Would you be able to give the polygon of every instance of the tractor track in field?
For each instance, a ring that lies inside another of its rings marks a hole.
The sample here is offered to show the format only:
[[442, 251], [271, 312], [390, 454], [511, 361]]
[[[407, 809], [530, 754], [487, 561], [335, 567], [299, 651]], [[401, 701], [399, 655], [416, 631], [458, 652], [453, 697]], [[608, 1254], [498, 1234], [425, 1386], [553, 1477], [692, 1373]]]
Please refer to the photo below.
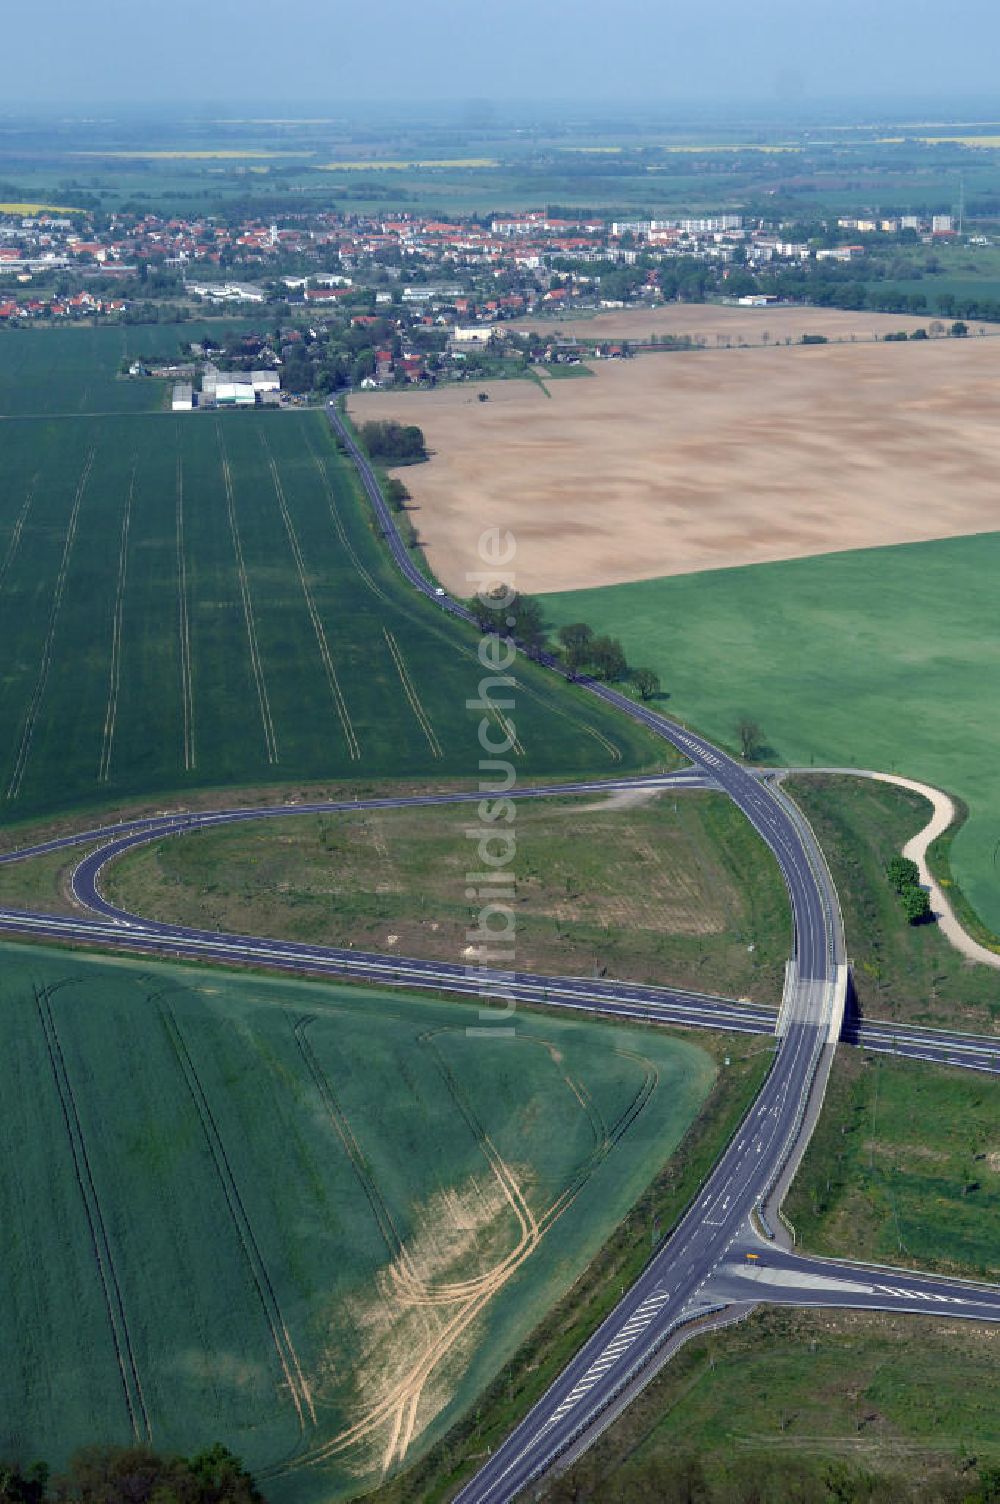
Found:
[[327, 501], [328, 507], [339, 541], [357, 573], [374, 596], [386, 605], [390, 604], [390, 600], [361, 561], [347, 533], [337, 505], [336, 498], [323, 462], [313, 446], [307, 430], [304, 430], [306, 444], [318, 473]]
[[82, 500], [97, 451], [92, 447], [87, 455], [76, 489], [64, 540], [64, 545], [50, 607], [47, 631], [36, 681], [26, 714], [6, 795], [7, 800], [15, 800], [19, 794], [33, 739], [35, 726], [45, 691], [51, 666], [52, 652], [69, 565], [76, 536]]
[[515, 723], [499, 708], [497, 702], [489, 702], [487, 715], [498, 728], [516, 756], [523, 756], [525, 752], [524, 747], [518, 736]]
[[116, 591], [112, 620], [112, 635], [108, 695], [103, 729], [102, 744], [97, 780], [104, 783], [109, 781], [120, 685], [124, 608], [127, 575], [128, 545], [138, 457], [134, 457], [122, 518]]
[[279, 509], [291, 550], [300, 585], [313, 628], [334, 706], [340, 721], [351, 760], [359, 760], [361, 756], [360, 746], [334, 664], [325, 630], [311, 589], [299, 540], [291, 518], [279, 472], [263, 432], [258, 435], [271, 473]]
[[268, 1270], [262, 1255], [230, 1164], [228, 1154], [198, 1072], [172, 1009], [161, 999], [158, 1004], [161, 1020], [196, 1111], [253, 1284], [256, 1290], [287, 1390], [296, 1412], [301, 1443], [308, 1425], [316, 1425], [316, 1415], [310, 1387], [303, 1374], [298, 1355], [284, 1319]]
[[443, 756], [442, 748], [413, 683], [401, 651], [392, 632], [383, 624], [383, 633], [391, 656], [407, 699], [415, 717], [428, 742], [432, 754], [436, 759]]
[[28, 487], [23, 504], [15, 520], [3, 559], [0, 563], [0, 591], [4, 586], [7, 574], [20, 546], [21, 536], [31, 508], [39, 478], [37, 473], [32, 479]]
[[51, 1007], [51, 996], [58, 988], [36, 988], [33, 993], [68, 1137], [76, 1178], [89, 1228], [92, 1249], [97, 1267], [132, 1431], [137, 1443], [151, 1443], [153, 1434], [128, 1325], [122, 1291], [90, 1162], [81, 1120]]
[[181, 685], [183, 732], [183, 751], [185, 771], [191, 771], [196, 765], [194, 730], [193, 688], [191, 658], [191, 641], [184, 522], [184, 482], [182, 457], [178, 453], [176, 463], [176, 491], [175, 524], [178, 607], [178, 639]]
[[315, 1015], [309, 1014], [297, 1018], [292, 1026], [293, 1036], [318, 1092], [330, 1122], [342, 1145], [371, 1210], [390, 1259], [408, 1260], [404, 1242], [396, 1226], [392, 1213], [381, 1194], [348, 1118], [342, 1107], [326, 1072], [323, 1068], [307, 1035], [308, 1028], [315, 1020]]
[[235, 494], [230, 464], [222, 434], [221, 424], [216, 421], [216, 433], [225, 491], [230, 532], [236, 560], [238, 580], [248, 643], [252, 672], [256, 688], [264, 738], [266, 758], [269, 764], [277, 764], [279, 760], [278, 747], [258, 643], [255, 618], [236, 511]]
[[538, 1043], [545, 1049], [564, 1084], [576, 1101], [587, 1118], [597, 1147], [609, 1142], [609, 1135], [606, 1122], [583, 1083], [575, 1078], [564, 1067], [561, 1054], [556, 1045], [550, 1041], [539, 1038]]

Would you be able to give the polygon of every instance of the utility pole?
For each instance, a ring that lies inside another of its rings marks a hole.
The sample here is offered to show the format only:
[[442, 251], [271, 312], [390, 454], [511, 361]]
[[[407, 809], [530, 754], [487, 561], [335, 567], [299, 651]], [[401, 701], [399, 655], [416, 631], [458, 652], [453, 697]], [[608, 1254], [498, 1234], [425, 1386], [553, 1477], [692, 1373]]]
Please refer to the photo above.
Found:
[[965, 195], [964, 186], [964, 175], [961, 175], [959, 189], [958, 224], [958, 232], [960, 236], [964, 233]]

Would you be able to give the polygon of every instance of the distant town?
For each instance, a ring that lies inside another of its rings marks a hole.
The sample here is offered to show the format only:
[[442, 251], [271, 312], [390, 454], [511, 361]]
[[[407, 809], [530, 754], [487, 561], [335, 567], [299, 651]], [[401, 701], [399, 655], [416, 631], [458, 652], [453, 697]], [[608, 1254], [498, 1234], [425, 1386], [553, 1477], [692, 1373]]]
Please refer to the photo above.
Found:
[[[447, 221], [398, 212], [375, 216], [329, 213], [229, 222], [222, 215], [191, 219], [144, 214], [0, 214], [0, 325], [66, 322], [181, 323], [207, 315], [239, 324], [246, 339], [224, 341], [227, 370], [216, 370], [213, 346], [197, 350], [191, 363], [160, 370], [135, 360], [123, 374], [174, 377], [173, 408], [289, 401], [350, 386], [367, 388], [519, 374], [534, 360], [573, 361], [581, 354], [574, 341], [529, 334], [523, 321], [532, 317], [583, 314], [595, 310], [714, 300], [752, 306], [794, 302], [953, 317], [1000, 318], [1000, 307], [960, 307], [948, 292], [898, 291], [893, 281], [906, 257], [927, 256], [955, 241], [970, 249], [993, 244], [985, 235], [967, 235], [951, 215], [844, 216], [814, 223], [778, 224], [734, 213], [675, 219], [617, 219], [541, 210]], [[617, 359], [632, 353], [624, 341], [589, 341], [587, 357]]]

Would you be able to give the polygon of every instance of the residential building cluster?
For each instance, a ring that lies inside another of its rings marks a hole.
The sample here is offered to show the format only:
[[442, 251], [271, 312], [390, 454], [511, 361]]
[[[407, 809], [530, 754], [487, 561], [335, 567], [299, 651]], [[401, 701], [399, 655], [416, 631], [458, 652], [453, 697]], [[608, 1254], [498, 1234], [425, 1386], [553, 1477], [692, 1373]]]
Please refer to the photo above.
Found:
[[[538, 211], [444, 220], [403, 212], [368, 215], [312, 212], [284, 215], [280, 222], [207, 215], [188, 218], [141, 214], [0, 216], [0, 321], [122, 315], [136, 302], [171, 301], [188, 309], [220, 306], [248, 310], [259, 304], [300, 305], [308, 318], [403, 315], [405, 325], [447, 328], [454, 343], [479, 341], [462, 331], [495, 327], [510, 319], [581, 304], [618, 308], [625, 302], [658, 301], [661, 279], [656, 269], [677, 260], [714, 267], [712, 287], [724, 293], [726, 279], [740, 268], [756, 273], [772, 264], [849, 263], [872, 253], [872, 235], [899, 236], [910, 230], [928, 242], [956, 235], [952, 216], [841, 217], [808, 240], [781, 225], [732, 213], [672, 219], [611, 220], [592, 214], [567, 215]], [[102, 295], [100, 281], [118, 278], [121, 283]], [[624, 285], [616, 274], [637, 271]]]
[[30, 296], [7, 297], [0, 286], [0, 322], [41, 318], [63, 319], [78, 318], [88, 319], [97, 316], [116, 316], [125, 312], [128, 306], [128, 300], [120, 297], [98, 298], [85, 289], [69, 295], [44, 297]]

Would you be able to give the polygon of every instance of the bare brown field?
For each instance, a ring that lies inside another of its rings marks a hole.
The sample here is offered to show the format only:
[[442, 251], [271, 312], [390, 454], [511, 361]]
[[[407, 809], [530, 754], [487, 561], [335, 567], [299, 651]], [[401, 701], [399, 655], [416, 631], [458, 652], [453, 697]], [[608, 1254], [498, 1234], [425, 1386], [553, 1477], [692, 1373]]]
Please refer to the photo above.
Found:
[[[685, 337], [704, 341], [709, 348], [727, 344], [773, 345], [799, 341], [804, 334], [822, 334], [832, 341], [873, 341], [893, 332], [935, 328], [943, 332], [948, 325], [928, 314], [922, 317], [880, 313], [804, 307], [781, 307], [759, 308], [705, 304], [670, 304], [655, 308], [629, 308], [573, 313], [558, 317], [524, 319], [515, 328], [570, 337], [629, 340], [640, 343], [648, 341], [652, 335]], [[988, 327], [976, 323], [974, 330]]]
[[478, 539], [487, 527], [511, 529], [518, 543], [512, 572], [524, 592], [569, 590], [725, 567], [1000, 529], [1000, 341], [943, 339], [916, 344], [858, 344], [666, 354], [595, 365], [594, 380], [551, 381], [547, 390], [523, 380], [492, 384], [488, 403], [476, 400], [479, 387], [361, 395], [350, 399], [355, 419], [390, 418], [421, 424], [434, 457], [404, 473], [416, 507], [413, 517], [433, 571], [451, 590], [469, 595], [468, 572], [478, 569]]

